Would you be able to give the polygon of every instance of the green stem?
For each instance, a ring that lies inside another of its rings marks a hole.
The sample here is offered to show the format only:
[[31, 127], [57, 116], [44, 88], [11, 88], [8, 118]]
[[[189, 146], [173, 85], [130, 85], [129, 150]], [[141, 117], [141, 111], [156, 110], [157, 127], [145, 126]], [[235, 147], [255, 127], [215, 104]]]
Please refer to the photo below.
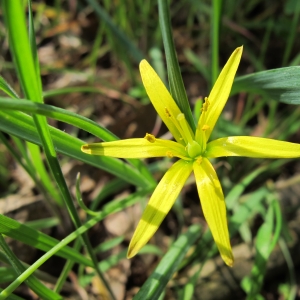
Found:
[[158, 0], [159, 14], [159, 18], [166, 59], [168, 72], [168, 76], [170, 88], [170, 92], [181, 111], [185, 116], [193, 132], [195, 132], [196, 128], [195, 122], [192, 113], [186, 93], [181, 74], [176, 53], [173, 39], [172, 35], [172, 31], [169, 13], [169, 8], [168, 1], [164, 0]]
[[211, 82], [211, 86], [213, 86], [218, 76], [219, 72], [219, 35], [220, 17], [222, 2], [222, 0], [213, 0], [212, 11], [212, 25], [211, 38], [212, 44], [211, 49], [212, 49], [211, 53], [212, 57], [212, 65]]

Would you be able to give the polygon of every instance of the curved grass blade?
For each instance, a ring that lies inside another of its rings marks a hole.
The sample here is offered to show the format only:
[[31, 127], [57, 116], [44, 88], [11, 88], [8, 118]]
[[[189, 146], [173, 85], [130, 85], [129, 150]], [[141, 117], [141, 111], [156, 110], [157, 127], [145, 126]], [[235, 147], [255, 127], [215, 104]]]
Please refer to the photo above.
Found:
[[163, 41], [166, 59], [167, 62], [168, 76], [170, 88], [170, 92], [175, 101], [179, 108], [184, 114], [193, 132], [196, 130], [196, 126], [191, 110], [183, 82], [178, 62], [171, 30], [171, 26], [169, 12], [169, 6], [168, 1], [162, 0], [158, 0], [159, 12], [159, 18]]
[[[0, 109], [20, 110], [20, 111], [43, 115], [69, 124], [77, 127], [84, 130], [101, 139], [105, 141], [112, 141], [120, 139], [108, 130], [95, 122], [89, 119], [75, 113], [53, 106], [40, 103], [35, 103], [30, 101], [18, 99], [11, 101], [11, 99], [7, 98], [0, 97]], [[149, 184], [155, 184], [153, 177], [145, 166], [140, 160], [130, 159], [129, 162], [139, 170], [146, 180], [148, 180]]]
[[201, 231], [199, 225], [193, 225], [189, 227], [186, 233], [180, 235], [180, 236], [174, 243], [169, 250], [164, 256], [152, 274], [147, 280], [141, 288], [134, 298], [134, 300], [154, 299], [158, 299], [161, 294], [165, 288], [167, 284], [177, 270], [177, 269], [187, 252], [194, 243], [200, 236]]
[[[4, 290], [0, 294], [0, 300], [2, 295], [8, 296], [39, 267], [52, 256], [65, 247], [71, 242], [92, 227], [97, 223], [102, 220], [110, 214], [117, 212], [127, 207], [128, 207], [141, 200], [141, 197], [144, 197], [150, 190], [144, 190], [133, 194], [132, 194], [121, 201], [112, 202], [106, 205], [98, 216], [93, 218], [77, 229], [52, 248], [51, 248], [40, 258], [24, 272], [12, 283]], [[195, 225], [193, 226], [199, 228], [199, 227]], [[189, 243], [189, 241], [186, 242]]]
[[[128, 164], [125, 163], [120, 160], [113, 158], [87, 155], [80, 151], [80, 149], [84, 142], [65, 133], [53, 127], [49, 126], [55, 149], [59, 152], [68, 156], [102, 169], [113, 174], [131, 184], [146, 188], [149, 187], [149, 182], [135, 169]], [[31, 116], [22, 113], [13, 111], [7, 112], [0, 111], [0, 130], [16, 136], [41, 146], [41, 141], [38, 135]]]
[[1, 75], [0, 78], [0, 90], [1, 90], [9, 96], [13, 98], [19, 98], [18, 94], [14, 91], [14, 90], [5, 80]]
[[[31, 246], [43, 251], [47, 251], [56, 245], [59, 241], [45, 234], [26, 225], [20, 223], [10, 218], [0, 214], [0, 233], [10, 237], [23, 243]], [[75, 261], [77, 263], [92, 267], [93, 265], [91, 261], [85, 257], [79, 252], [69, 247], [64, 247], [61, 251], [57, 253], [58, 256]]]
[[[28, 287], [31, 289], [38, 295], [43, 299], [49, 298], [54, 299], [64, 299], [60, 295], [54, 292], [48, 288], [43, 284], [33, 275], [32, 276], [28, 278], [26, 284], [27, 282]], [[20, 275], [25, 271], [25, 268], [19, 260], [15, 255], [10, 249], [6, 243], [1, 233], [0, 236], [0, 251], [4, 253], [4, 254], [7, 258], [17, 274]], [[6, 297], [5, 292], [0, 293], [0, 299], [5, 299]]]
[[300, 97], [299, 99], [300, 87], [299, 81], [300, 75], [300, 66], [292, 66], [294, 67], [279, 68], [255, 73], [244, 76], [237, 77], [234, 82], [231, 92], [231, 95], [233, 95], [243, 91], [246, 92], [257, 93], [275, 100], [289, 104], [293, 104], [298, 105], [300, 104]]
[[116, 25], [107, 13], [95, 0], [87, 0], [87, 1], [93, 8], [101, 21], [105, 23], [112, 33], [121, 47], [126, 52], [130, 53], [132, 57], [136, 62], [140, 62], [144, 57], [144, 56], [140, 51], [128, 38]]

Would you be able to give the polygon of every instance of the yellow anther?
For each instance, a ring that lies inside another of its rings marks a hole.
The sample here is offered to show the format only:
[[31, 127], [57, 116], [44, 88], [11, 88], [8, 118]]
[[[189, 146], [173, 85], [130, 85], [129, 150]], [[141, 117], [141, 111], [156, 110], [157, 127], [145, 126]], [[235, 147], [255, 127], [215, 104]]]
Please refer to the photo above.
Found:
[[143, 137], [151, 143], [154, 143], [156, 139], [154, 135], [146, 133], [145, 137]]
[[167, 116], [167, 117], [171, 117], [171, 115], [168, 109], [165, 107], [165, 112]]
[[203, 157], [198, 157], [196, 161], [199, 165], [201, 164], [203, 159], [201, 158]]
[[167, 157], [169, 158], [173, 158], [174, 156], [174, 155], [171, 151], [167, 151], [166, 154]]
[[210, 127], [210, 126], [206, 124], [202, 126], [202, 130], [205, 131], [211, 128]]
[[209, 107], [210, 103], [207, 97], [206, 96], [204, 100], [206, 101], [203, 103], [202, 110], [201, 108], [202, 112], [206, 112], [208, 109], [208, 105]]

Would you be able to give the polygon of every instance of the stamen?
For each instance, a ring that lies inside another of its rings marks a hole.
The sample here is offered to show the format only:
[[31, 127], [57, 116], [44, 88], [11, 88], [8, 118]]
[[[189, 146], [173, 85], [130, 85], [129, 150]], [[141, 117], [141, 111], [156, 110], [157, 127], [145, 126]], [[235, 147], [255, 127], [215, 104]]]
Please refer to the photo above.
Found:
[[151, 134], [146, 133], [145, 137], [143, 137], [151, 143], [154, 143], [156, 140], [155, 136]]
[[208, 97], [205, 97], [204, 101], [205, 99], [205, 101], [203, 105], [201, 110], [203, 111], [201, 112], [206, 112], [208, 109], [208, 105], [209, 107], [210, 103], [208, 99]]
[[171, 117], [171, 115], [168, 109], [165, 107], [165, 112], [167, 116], [167, 117]]
[[205, 131], [211, 128], [210, 127], [210, 126], [206, 124], [202, 126], [202, 130]]
[[203, 158], [202, 157], [198, 157], [196, 161], [199, 165], [202, 163]]
[[167, 157], [169, 158], [173, 158], [174, 156], [174, 155], [171, 151], [167, 151], [166, 154]]

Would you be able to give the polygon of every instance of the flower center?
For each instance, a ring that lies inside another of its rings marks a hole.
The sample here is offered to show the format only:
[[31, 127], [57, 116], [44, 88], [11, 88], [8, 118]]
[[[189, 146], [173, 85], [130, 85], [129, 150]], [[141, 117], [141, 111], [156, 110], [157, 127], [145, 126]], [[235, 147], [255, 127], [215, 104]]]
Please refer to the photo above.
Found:
[[189, 156], [189, 157], [194, 158], [201, 155], [201, 154], [203, 150], [201, 146], [194, 140], [194, 135], [191, 130], [185, 118], [184, 114], [180, 113], [177, 117], [178, 122], [182, 132], [183, 137], [186, 143], [186, 150]]

